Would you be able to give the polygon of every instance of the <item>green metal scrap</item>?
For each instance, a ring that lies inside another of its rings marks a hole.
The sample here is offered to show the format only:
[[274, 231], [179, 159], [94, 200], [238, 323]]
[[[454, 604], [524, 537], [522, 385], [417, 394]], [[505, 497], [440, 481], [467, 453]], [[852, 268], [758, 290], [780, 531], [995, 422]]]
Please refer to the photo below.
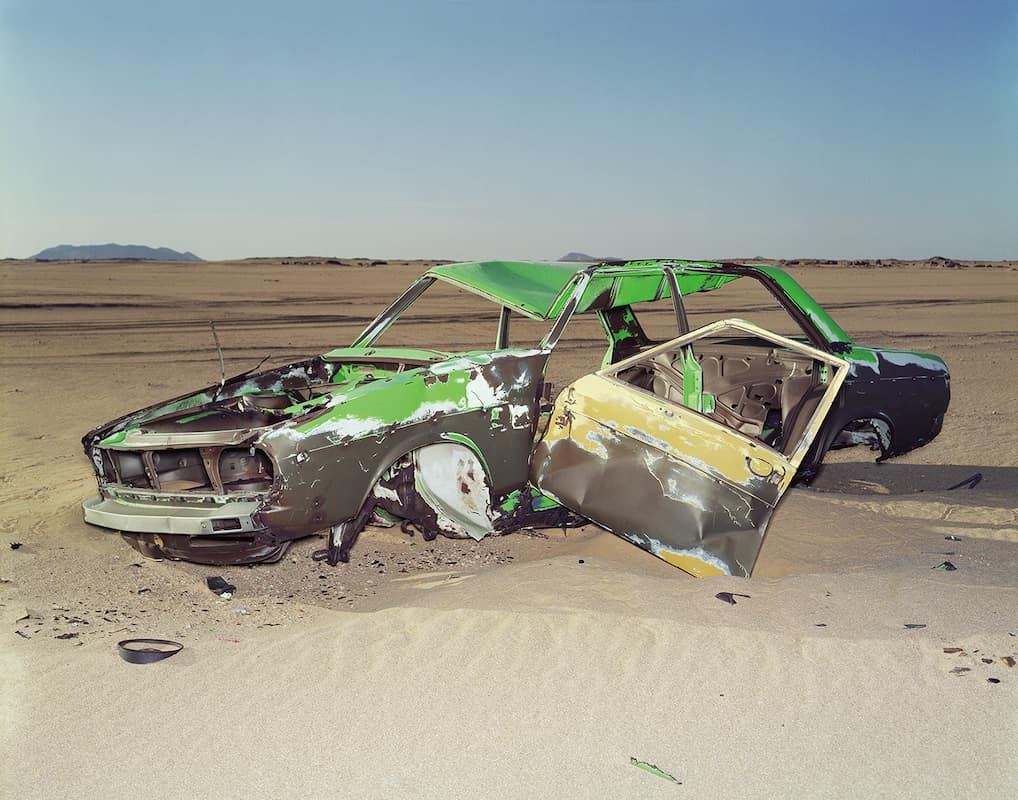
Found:
[[636, 759], [635, 757], [630, 757], [630, 764], [655, 776], [679, 785], [683, 783], [673, 775], [648, 762]]

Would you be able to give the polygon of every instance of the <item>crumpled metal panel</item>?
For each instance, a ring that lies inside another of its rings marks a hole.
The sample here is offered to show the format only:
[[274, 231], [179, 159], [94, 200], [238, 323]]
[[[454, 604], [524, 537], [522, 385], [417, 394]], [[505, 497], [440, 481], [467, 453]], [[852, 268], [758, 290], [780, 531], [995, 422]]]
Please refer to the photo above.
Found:
[[[253, 376], [242, 376], [215, 387], [122, 417], [89, 433], [82, 441], [100, 476], [100, 496], [119, 503], [146, 503], [156, 509], [143, 524], [124, 523], [134, 545], [175, 558], [226, 563], [277, 559], [287, 542], [358, 517], [365, 500], [384, 472], [408, 453], [451, 442], [476, 454], [477, 462], [466, 466], [463, 475], [472, 488], [464, 498], [483, 505], [526, 488], [528, 462], [538, 417], [540, 389], [547, 350], [511, 350], [466, 354], [435, 361], [443, 354], [366, 348], [356, 353], [342, 352]], [[125, 486], [108, 461], [109, 451], [136, 453], [141, 460], [159, 450], [197, 447], [211, 455], [205, 466], [213, 486], [192, 491], [151, 485]], [[271, 486], [231, 493], [225, 490], [215, 465], [222, 446], [254, 448], [271, 461], [274, 475]], [[258, 505], [244, 530], [175, 531], [172, 525], [182, 507], [205, 508], [241, 497]], [[494, 523], [481, 527], [481, 516], [504, 517], [488, 509], [448, 528], [477, 538], [495, 530]], [[219, 416], [228, 410], [236, 421], [235, 429], [219, 429]], [[254, 403], [262, 416], [250, 420], [245, 405]], [[147, 534], [166, 531], [160, 540]], [[387, 368], [390, 360], [403, 368]], [[452, 500], [439, 504], [448, 511]]]
[[[612, 532], [696, 576], [724, 574], [751, 575], [773, 507], [729, 484], [721, 483], [681, 461], [663, 454], [648, 459], [646, 451], [624, 436], [604, 436], [606, 459], [592, 459], [569, 438], [542, 442], [535, 454], [535, 477], [542, 489], [567, 507], [580, 508]], [[670, 492], [668, 487], [683, 487], [682, 493]], [[556, 469], [544, 473], [552, 462]]]
[[[615, 381], [599, 376], [586, 376], [559, 397], [546, 434], [535, 450], [530, 480], [565, 506], [581, 512], [615, 533], [696, 576], [723, 574], [749, 576], [755, 563], [770, 514], [793, 472], [778, 453], [768, 452], [744, 439], [735, 444], [705, 424], [698, 429], [676, 427], [668, 415], [682, 412], [652, 396], [641, 396]], [[753, 473], [768, 471], [764, 464], [773, 462], [777, 483]]]
[[491, 496], [484, 467], [477, 455], [467, 446], [452, 442], [429, 445], [414, 451], [415, 485], [419, 494], [437, 513], [437, 523], [443, 531], [456, 536], [467, 536], [478, 541], [493, 531], [495, 518], [491, 505]]
[[[820, 429], [844, 381], [849, 365], [843, 360], [740, 320], [723, 320], [576, 381], [558, 396], [548, 427], [532, 458], [531, 480], [546, 495], [695, 576], [727, 574], [749, 577], [758, 556], [770, 516]], [[627, 369], [723, 331], [747, 333], [812, 358], [833, 370], [820, 381], [825, 390], [808, 418], [798, 425], [785, 454], [698, 412], [625, 382], [616, 376]]]

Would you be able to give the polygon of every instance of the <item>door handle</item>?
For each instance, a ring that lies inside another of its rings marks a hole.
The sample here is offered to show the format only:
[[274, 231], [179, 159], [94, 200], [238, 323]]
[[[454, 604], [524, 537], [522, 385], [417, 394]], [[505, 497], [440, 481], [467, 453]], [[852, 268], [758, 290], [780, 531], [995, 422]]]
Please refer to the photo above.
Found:
[[768, 461], [762, 458], [746, 456], [746, 461], [747, 467], [751, 473], [761, 478], [772, 478], [772, 476], [776, 476], [775, 480], [779, 480], [784, 475], [784, 471], [776, 467]]

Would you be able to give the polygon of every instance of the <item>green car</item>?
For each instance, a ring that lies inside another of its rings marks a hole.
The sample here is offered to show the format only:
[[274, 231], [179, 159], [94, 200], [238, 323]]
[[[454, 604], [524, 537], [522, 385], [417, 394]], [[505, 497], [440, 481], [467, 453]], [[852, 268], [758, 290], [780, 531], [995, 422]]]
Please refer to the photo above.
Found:
[[[330, 563], [346, 561], [359, 533], [369, 521], [419, 530], [428, 540], [439, 534], [470, 538], [593, 521], [694, 575], [751, 574], [770, 514], [793, 479], [812, 476], [829, 448], [865, 444], [885, 458], [919, 447], [938, 435], [949, 401], [949, 371], [938, 356], [858, 346], [788, 274], [771, 266], [673, 260], [596, 263], [475, 262], [437, 266], [426, 272], [373, 321], [351, 345], [308, 360], [229, 380], [99, 425], [82, 439], [98, 478], [99, 494], [83, 503], [87, 522], [119, 531], [144, 554], [220, 565], [278, 561], [293, 540], [328, 530]], [[499, 308], [494, 349], [461, 352], [375, 347], [376, 340], [438, 281], [484, 297]], [[545, 381], [549, 362], [569, 323], [580, 315], [596, 316], [606, 340], [600, 367], [551, 396]], [[725, 313], [691, 331], [691, 304], [735, 281], [756, 282], [791, 328], [783, 336]], [[543, 339], [518, 344], [509, 340], [514, 319], [545, 322]], [[650, 321], [668, 320], [665, 334], [649, 335]]]

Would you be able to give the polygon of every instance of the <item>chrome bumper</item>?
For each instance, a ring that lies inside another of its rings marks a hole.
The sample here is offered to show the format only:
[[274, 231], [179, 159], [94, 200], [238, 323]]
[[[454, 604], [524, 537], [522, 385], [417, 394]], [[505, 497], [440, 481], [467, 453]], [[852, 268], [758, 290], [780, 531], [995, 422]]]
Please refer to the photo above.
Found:
[[240, 501], [217, 505], [196, 507], [184, 504], [127, 502], [120, 500], [95, 496], [83, 502], [84, 520], [91, 524], [120, 531], [144, 533], [175, 534], [194, 536], [237, 534], [262, 530], [254, 521], [253, 516], [260, 506], [258, 501]]

